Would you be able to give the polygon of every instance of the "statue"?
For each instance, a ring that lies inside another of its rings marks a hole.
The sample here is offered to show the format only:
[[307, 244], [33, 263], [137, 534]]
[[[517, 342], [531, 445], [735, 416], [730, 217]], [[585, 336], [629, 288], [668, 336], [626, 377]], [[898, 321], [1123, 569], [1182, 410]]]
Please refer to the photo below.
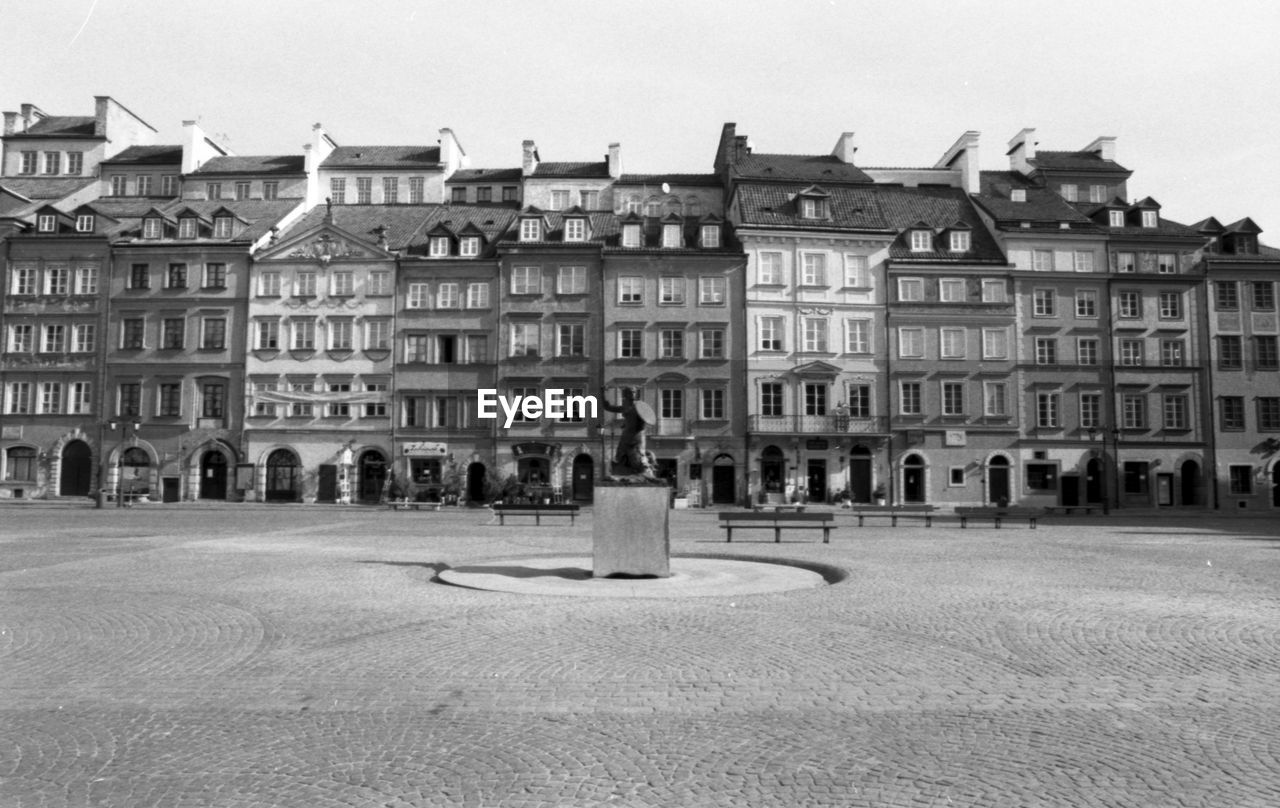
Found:
[[644, 430], [646, 425], [656, 422], [656, 417], [651, 407], [643, 401], [636, 401], [634, 388], [623, 387], [621, 405], [611, 405], [602, 391], [600, 398], [602, 406], [606, 411], [623, 414], [623, 428], [616, 447], [609, 478], [633, 482], [658, 482], [653, 455], [646, 450]]

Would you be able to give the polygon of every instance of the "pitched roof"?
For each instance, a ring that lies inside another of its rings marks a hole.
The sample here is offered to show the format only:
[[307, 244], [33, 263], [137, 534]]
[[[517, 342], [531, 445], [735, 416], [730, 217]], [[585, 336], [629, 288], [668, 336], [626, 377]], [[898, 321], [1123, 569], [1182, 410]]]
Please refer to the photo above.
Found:
[[519, 181], [522, 177], [522, 168], [494, 168], [459, 169], [452, 174], [446, 182], [450, 183], [471, 182], [480, 182]]
[[[1012, 222], [1052, 223], [1056, 225], [1066, 222], [1079, 229], [1090, 229], [1097, 226], [1094, 222], [1054, 192], [1031, 184], [1017, 171], [981, 171], [980, 176], [980, 192], [975, 200], [999, 222], [1007, 223]], [[1023, 190], [1026, 195], [1026, 202], [1013, 202], [1010, 195], [1012, 190]]]
[[[948, 187], [917, 187], [877, 186], [873, 193], [889, 226], [900, 232], [890, 248], [890, 258], [898, 260], [989, 262], [1005, 263], [1005, 256], [981, 220], [964, 189]], [[943, 232], [956, 229], [970, 232], [970, 249], [962, 253], [952, 252], [940, 237]], [[928, 228], [934, 232], [933, 249], [929, 251], [911, 251], [907, 231]]]
[[5, 137], [94, 137], [96, 128], [96, 118], [92, 116], [47, 116], [34, 123], [24, 132], [16, 132]]
[[837, 182], [872, 183], [872, 178], [856, 166], [843, 162], [833, 155], [806, 155], [756, 154], [746, 154], [733, 165], [732, 169], [736, 177], [747, 178], [807, 181], [816, 181], [826, 183]]
[[1037, 150], [1036, 156], [1027, 162], [1034, 166], [1046, 170], [1083, 171], [1094, 173], [1119, 173], [1130, 174], [1130, 171], [1112, 160], [1104, 160], [1095, 152], [1069, 151], [1053, 151]]
[[673, 186], [718, 186], [722, 183], [720, 177], [715, 174], [624, 174], [615, 181], [615, 185], [660, 185], [664, 182]]
[[0, 186], [31, 200], [59, 199], [98, 181], [93, 177], [33, 178], [19, 177], [0, 177]]
[[795, 200], [796, 195], [808, 188], [809, 183], [761, 183], [748, 181], [738, 184], [732, 204], [737, 208], [739, 219], [743, 226], [783, 227], [822, 230], [887, 230], [890, 226], [883, 214], [870, 186], [863, 187], [834, 186], [828, 189], [831, 217], [824, 219], [801, 219]]
[[440, 146], [339, 146], [321, 164], [321, 168], [342, 168], [346, 167], [373, 168], [438, 168], [440, 160]]
[[[707, 214], [699, 217], [671, 214], [659, 220], [655, 217], [644, 217], [634, 213], [621, 214], [606, 214], [613, 219], [604, 235], [605, 251], [621, 255], [669, 255], [677, 251], [706, 255], [731, 253], [740, 255], [741, 247], [733, 238], [731, 231], [723, 227], [724, 220], [717, 215]], [[662, 247], [664, 228], [672, 224], [681, 224], [683, 248]], [[621, 231], [624, 225], [640, 225], [641, 247], [622, 247]], [[699, 244], [702, 226], [720, 226], [720, 238], [718, 246], [706, 249]]]
[[[231, 239], [217, 239], [217, 241], [255, 241], [264, 236], [282, 219], [300, 205], [299, 199], [285, 200], [175, 200], [156, 207], [166, 218], [176, 220], [179, 214], [188, 210], [207, 220], [213, 220], [213, 212], [225, 209], [247, 225]], [[117, 228], [115, 235], [122, 237], [136, 236], [139, 220], [135, 219]], [[175, 242], [175, 239], [160, 239], [155, 241]], [[93, 202], [95, 209], [104, 200]], [[177, 243], [188, 243], [192, 240], [183, 239]]]
[[151, 146], [132, 146], [108, 159], [101, 161], [102, 165], [127, 164], [145, 165], [160, 164], [181, 164], [183, 153], [182, 145], [153, 145]]
[[[565, 214], [561, 212], [550, 212], [527, 206], [523, 211], [513, 213], [513, 221], [518, 217], [537, 217], [546, 222], [543, 237], [537, 244], [551, 244], [558, 246], [564, 243], [563, 236]], [[574, 244], [607, 242], [611, 238], [616, 239], [620, 231], [618, 218], [615, 214], [604, 212], [588, 212], [590, 239], [585, 242], [571, 242]], [[502, 236], [503, 243], [514, 244], [518, 239], [518, 227], [511, 227]], [[581, 218], [581, 213], [570, 216], [574, 218]], [[519, 242], [519, 247], [531, 242]]]
[[532, 176], [536, 178], [556, 177], [571, 178], [609, 178], [608, 162], [542, 162], [537, 165]]
[[423, 226], [409, 243], [409, 252], [414, 252], [413, 248], [426, 244], [425, 232], [441, 226], [456, 234], [478, 231], [484, 236], [486, 242], [493, 243], [509, 230], [516, 217], [516, 211], [508, 206], [464, 205], [438, 205], [427, 206], [426, 217], [423, 222]]
[[303, 174], [305, 169], [305, 158], [301, 155], [268, 155], [266, 156], [219, 156], [211, 158], [192, 174], [192, 176], [217, 175], [268, 175]]

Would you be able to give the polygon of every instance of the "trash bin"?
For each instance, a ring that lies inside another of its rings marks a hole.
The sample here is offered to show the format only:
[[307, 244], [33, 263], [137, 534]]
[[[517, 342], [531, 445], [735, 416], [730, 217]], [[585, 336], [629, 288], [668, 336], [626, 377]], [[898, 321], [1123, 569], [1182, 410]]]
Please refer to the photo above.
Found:
[[100, 509], [105, 507], [106, 500], [109, 492], [105, 489], [98, 489], [96, 499], [96, 508]]

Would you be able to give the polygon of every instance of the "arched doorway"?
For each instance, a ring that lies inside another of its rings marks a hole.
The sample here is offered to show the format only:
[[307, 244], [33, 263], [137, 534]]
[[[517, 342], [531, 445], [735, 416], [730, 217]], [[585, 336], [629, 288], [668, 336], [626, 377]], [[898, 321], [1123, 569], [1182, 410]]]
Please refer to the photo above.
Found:
[[711, 498], [713, 504], [733, 504], [736, 500], [736, 477], [733, 457], [728, 454], [720, 454], [713, 460]]
[[594, 485], [594, 459], [588, 454], [578, 454], [574, 459], [572, 469], [572, 496], [575, 501], [592, 502]]
[[204, 499], [226, 500], [227, 474], [228, 465], [226, 457], [220, 450], [207, 450], [201, 459], [200, 474], [200, 487], [199, 498]]
[[903, 502], [908, 503], [922, 503], [926, 502], [925, 479], [925, 464], [923, 458], [917, 454], [911, 454], [903, 462]]
[[1085, 488], [1086, 504], [1102, 504], [1104, 493], [1103, 468], [1102, 461], [1096, 457], [1090, 459], [1086, 465], [1086, 484]]
[[296, 454], [288, 449], [276, 449], [268, 456], [265, 469], [264, 500], [270, 502], [294, 502], [300, 500], [300, 463]]
[[855, 446], [851, 451], [849, 461], [849, 482], [850, 498], [853, 503], [869, 504], [872, 500], [873, 484], [872, 461], [871, 450], [864, 446]]
[[988, 466], [988, 503], [1001, 506], [1008, 505], [1011, 500], [1010, 465], [1008, 458], [1001, 456], [997, 456], [990, 459]]
[[121, 469], [120, 490], [126, 502], [149, 495], [151, 491], [151, 467], [150, 458], [146, 451], [136, 446], [125, 449], [120, 462]]
[[369, 449], [360, 454], [358, 462], [358, 501], [365, 503], [376, 503], [381, 501], [383, 491], [387, 478], [387, 460], [379, 450]]
[[92, 476], [92, 452], [88, 444], [79, 440], [69, 441], [62, 449], [60, 464], [59, 496], [87, 496], [90, 492]]
[[1194, 506], [1198, 504], [1199, 477], [1199, 464], [1194, 460], [1188, 459], [1182, 463], [1180, 470], [1181, 474], [1180, 495], [1181, 504], [1185, 506]]
[[785, 493], [785, 462], [782, 450], [771, 444], [762, 451], [760, 460], [761, 488], [766, 494], [776, 494], [780, 496]]
[[486, 467], [482, 463], [474, 462], [468, 465], [466, 483], [468, 500], [473, 503], [482, 503], [486, 501], [485, 485]]

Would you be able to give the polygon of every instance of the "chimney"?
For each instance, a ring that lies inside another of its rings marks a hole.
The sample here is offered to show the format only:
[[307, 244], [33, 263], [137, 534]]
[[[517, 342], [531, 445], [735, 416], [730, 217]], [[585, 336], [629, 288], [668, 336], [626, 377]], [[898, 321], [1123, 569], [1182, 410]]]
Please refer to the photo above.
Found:
[[29, 103], [22, 103], [20, 107], [23, 124], [22, 132], [26, 132], [36, 123], [40, 120], [46, 117], [45, 113], [33, 104]]
[[846, 131], [841, 134], [831, 154], [836, 157], [843, 163], [850, 165], [854, 164], [854, 158], [857, 148], [854, 144], [854, 133]]
[[619, 178], [622, 174], [621, 147], [619, 143], [610, 143], [608, 147], [607, 163], [609, 176], [615, 179]]
[[1083, 151], [1097, 154], [1103, 160], [1115, 162], [1116, 136], [1100, 136], [1090, 143]]
[[4, 119], [4, 123], [3, 134], [7, 136], [15, 133], [18, 113], [13, 111], [6, 111], [3, 113]]
[[95, 96], [95, 122], [94, 133], [96, 137], [108, 137], [108, 119], [110, 112], [110, 108], [112, 101], [110, 97], [104, 96]]
[[469, 165], [469, 160], [463, 148], [451, 129], [442, 127], [439, 131], [440, 154], [439, 159], [444, 169], [444, 179], [448, 179], [455, 171]]
[[1034, 170], [1028, 161], [1035, 159], [1036, 153], [1035, 128], [1025, 128], [1009, 141], [1008, 155], [1010, 160], [1010, 169], [1028, 175]]
[[979, 141], [980, 132], [971, 130], [965, 132], [944, 154], [933, 168], [945, 168], [955, 170], [959, 176], [959, 186], [969, 194], [975, 194], [980, 192]]
[[524, 140], [522, 144], [523, 157], [522, 158], [522, 176], [528, 177], [532, 175], [536, 169], [540, 159], [534, 140]]

